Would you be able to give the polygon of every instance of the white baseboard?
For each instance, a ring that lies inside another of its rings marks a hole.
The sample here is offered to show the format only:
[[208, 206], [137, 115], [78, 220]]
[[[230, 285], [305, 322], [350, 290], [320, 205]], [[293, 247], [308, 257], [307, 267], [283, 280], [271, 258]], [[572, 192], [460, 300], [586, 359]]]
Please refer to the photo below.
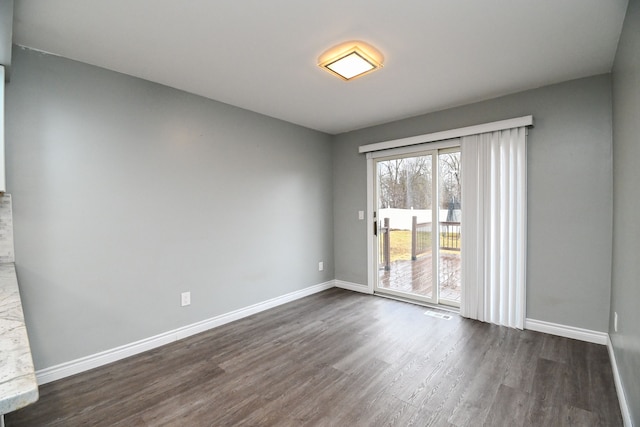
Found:
[[615, 355], [612, 342], [609, 335], [607, 333], [607, 348], [609, 353], [614, 379], [614, 381], [622, 415], [623, 421], [625, 427], [632, 427], [630, 411], [622, 385], [621, 378], [618, 369]]
[[365, 293], [370, 294], [372, 293], [368, 287], [368, 286], [351, 282], [344, 281], [340, 280], [334, 280], [335, 286], [336, 287], [357, 292]]
[[605, 332], [601, 332], [590, 330], [580, 328], [527, 318], [525, 321], [525, 329], [541, 332], [564, 337], [603, 345], [607, 345], [608, 334]]
[[332, 280], [327, 282], [312, 286], [236, 310], [208, 319], [128, 344], [37, 371], [36, 376], [38, 384], [41, 385], [79, 373], [141, 353], [240, 319], [272, 308], [334, 287], [336, 283]]

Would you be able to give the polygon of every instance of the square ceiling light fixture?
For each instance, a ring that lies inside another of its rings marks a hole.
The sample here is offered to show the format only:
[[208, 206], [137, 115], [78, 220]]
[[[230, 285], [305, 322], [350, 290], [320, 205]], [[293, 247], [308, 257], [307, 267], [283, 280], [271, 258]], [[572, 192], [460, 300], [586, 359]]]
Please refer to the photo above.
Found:
[[361, 42], [346, 42], [327, 51], [319, 58], [319, 66], [333, 74], [347, 81], [365, 75], [382, 67], [382, 55], [374, 48]]

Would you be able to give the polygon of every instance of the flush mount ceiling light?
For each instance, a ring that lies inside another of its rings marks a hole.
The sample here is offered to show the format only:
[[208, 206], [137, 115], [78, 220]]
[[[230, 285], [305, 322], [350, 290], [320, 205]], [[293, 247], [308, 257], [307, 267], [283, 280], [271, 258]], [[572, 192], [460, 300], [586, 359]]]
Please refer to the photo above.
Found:
[[318, 65], [329, 72], [345, 80], [351, 80], [369, 73], [382, 67], [382, 56], [379, 51], [366, 43], [353, 41], [343, 43], [328, 50], [320, 56]]

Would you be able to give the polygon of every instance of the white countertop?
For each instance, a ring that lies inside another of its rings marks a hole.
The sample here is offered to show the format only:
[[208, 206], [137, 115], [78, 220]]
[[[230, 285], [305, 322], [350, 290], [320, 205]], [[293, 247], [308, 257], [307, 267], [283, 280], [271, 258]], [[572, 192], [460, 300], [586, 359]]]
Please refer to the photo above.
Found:
[[25, 324], [14, 263], [1, 263], [0, 268], [0, 414], [5, 414], [23, 407], [38, 400], [38, 388]]

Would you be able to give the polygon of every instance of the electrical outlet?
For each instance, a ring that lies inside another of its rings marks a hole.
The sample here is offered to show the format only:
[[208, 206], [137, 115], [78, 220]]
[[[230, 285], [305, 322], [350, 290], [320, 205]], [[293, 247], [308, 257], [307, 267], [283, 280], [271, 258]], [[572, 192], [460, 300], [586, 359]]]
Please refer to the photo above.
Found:
[[191, 301], [191, 299], [190, 292], [185, 292], [181, 293], [181, 306], [186, 306], [190, 305]]
[[358, 210], [358, 219], [360, 220], [364, 220], [364, 211], [360, 210], [359, 212]]
[[324, 265], [322, 261], [320, 261], [318, 265], [318, 271], [323, 271], [324, 267]]
[[617, 312], [614, 312], [614, 331], [617, 332], [618, 330], [618, 317]]

